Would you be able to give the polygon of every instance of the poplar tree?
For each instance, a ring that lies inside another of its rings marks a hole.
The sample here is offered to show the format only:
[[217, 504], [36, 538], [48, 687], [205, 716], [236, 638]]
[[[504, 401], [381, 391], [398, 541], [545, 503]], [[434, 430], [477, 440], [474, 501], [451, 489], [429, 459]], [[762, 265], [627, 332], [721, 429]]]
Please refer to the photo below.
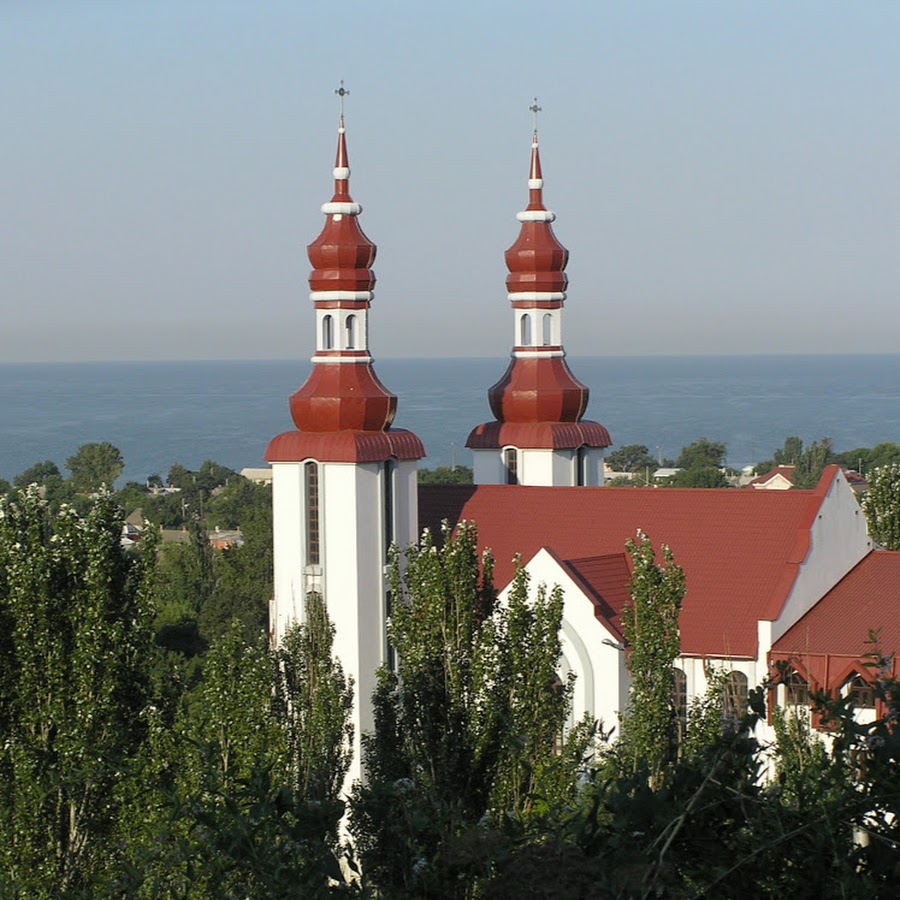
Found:
[[628, 707], [621, 719], [621, 735], [617, 752], [635, 768], [645, 765], [651, 784], [658, 783], [666, 764], [674, 760], [677, 744], [675, 711], [673, 699], [674, 681], [673, 664], [680, 652], [678, 621], [685, 590], [684, 572], [676, 563], [668, 545], [661, 545], [662, 564], [658, 564], [650, 538], [638, 529], [636, 539], [627, 541], [626, 548], [632, 559], [633, 573], [629, 583], [630, 598], [622, 613], [623, 630], [628, 649], [627, 664], [632, 680]]
[[900, 464], [894, 464], [876, 468], [868, 476], [869, 490], [862, 504], [866, 517], [870, 536], [887, 550], [900, 550]]
[[148, 573], [154, 553], [134, 557], [122, 549], [120, 514], [107, 493], [101, 493], [84, 519], [65, 506], [56, 518], [50, 515], [35, 486], [8, 500], [0, 500], [0, 832], [0, 894], [52, 898], [74, 891], [87, 891], [96, 874], [114, 863], [123, 791], [131, 771], [130, 759], [146, 735], [152, 639]]
[[476, 526], [462, 522], [453, 536], [445, 526], [440, 548], [426, 531], [422, 543], [394, 556], [391, 568], [392, 610], [388, 633], [396, 656], [396, 669], [383, 668], [374, 698], [375, 732], [364, 737], [364, 763], [368, 782], [355, 792], [351, 825], [365, 874], [389, 896], [470, 897], [491, 858], [491, 844], [511, 821], [525, 827], [552, 807], [574, 800], [578, 775], [592, 736], [591, 724], [581, 724], [562, 739], [571, 701], [572, 679], [562, 684], [555, 673], [560, 658], [561, 591], [538, 590], [530, 600], [526, 573], [520, 567], [506, 604], [499, 604], [492, 581], [493, 559], [488, 551], [479, 560]]

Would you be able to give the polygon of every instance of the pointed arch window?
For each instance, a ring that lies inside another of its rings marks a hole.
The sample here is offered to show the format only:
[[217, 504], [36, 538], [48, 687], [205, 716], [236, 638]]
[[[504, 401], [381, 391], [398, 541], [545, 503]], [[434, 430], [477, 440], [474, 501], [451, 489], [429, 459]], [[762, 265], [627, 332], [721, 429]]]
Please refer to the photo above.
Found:
[[542, 346], [548, 346], [552, 344], [552, 317], [550, 313], [545, 313], [542, 318]]
[[518, 459], [518, 452], [516, 448], [512, 447], [504, 448], [503, 455], [503, 461], [505, 473], [506, 484], [519, 484]]
[[747, 711], [748, 697], [748, 679], [744, 673], [733, 671], [728, 674], [723, 687], [723, 721], [727, 727], [734, 729], [742, 719]]
[[796, 670], [790, 669], [783, 679], [784, 693], [784, 701], [786, 706], [808, 706], [809, 702], [809, 684]]
[[875, 709], [875, 695], [873, 686], [861, 674], [857, 673], [845, 683], [845, 691], [852, 699], [853, 704], [856, 709]]
[[585, 445], [581, 445], [576, 452], [576, 486], [584, 486], [588, 484], [588, 462], [589, 458], [588, 449]]
[[320, 523], [319, 470], [318, 463], [310, 461], [304, 464], [305, 510], [306, 554], [306, 566], [320, 566]]
[[334, 346], [334, 323], [333, 316], [329, 314], [323, 317], [322, 324], [322, 346], [324, 350], [331, 350]]
[[345, 325], [345, 345], [346, 349], [351, 350], [356, 348], [357, 338], [357, 317], [353, 314], [346, 316]]
[[532, 342], [532, 331], [531, 316], [527, 313], [523, 313], [520, 319], [520, 338], [519, 342], [520, 346], [530, 346]]

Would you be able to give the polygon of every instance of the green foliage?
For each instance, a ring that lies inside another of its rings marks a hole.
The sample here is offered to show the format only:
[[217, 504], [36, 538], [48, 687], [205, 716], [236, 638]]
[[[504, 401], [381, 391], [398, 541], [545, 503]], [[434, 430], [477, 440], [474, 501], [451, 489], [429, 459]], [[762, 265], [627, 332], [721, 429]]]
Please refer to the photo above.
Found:
[[725, 475], [719, 468], [708, 466], [695, 466], [675, 473], [672, 477], [661, 481], [661, 486], [668, 487], [697, 488], [715, 488], [728, 487], [728, 482]]
[[671, 550], [664, 544], [661, 548], [663, 562], [658, 566], [654, 549], [648, 536], [638, 531], [636, 540], [629, 540], [626, 546], [632, 560], [633, 572], [629, 585], [630, 599], [623, 611], [622, 626], [628, 649], [627, 663], [632, 682], [628, 706], [621, 718], [621, 735], [616, 751], [633, 770], [645, 766], [652, 783], [658, 783], [667, 765], [675, 758], [677, 746], [673, 700], [673, 664], [680, 651], [678, 621], [685, 590], [684, 571], [675, 564]]
[[654, 471], [657, 467], [657, 460], [650, 454], [647, 446], [640, 444], [634, 444], [621, 447], [607, 455], [606, 462], [613, 471], [634, 473], [648, 469]]
[[390, 897], [469, 897], [497, 842], [496, 824], [508, 820], [536, 822], [553, 806], [574, 800], [576, 779], [591, 740], [592, 729], [587, 723], [571, 731], [559, 753], [553, 747], [561, 738], [570, 703], [571, 683], [561, 685], [556, 677], [562, 600], [559, 591], [540, 590], [530, 602], [525, 570], [519, 570], [506, 607], [498, 605], [491, 580], [492, 560], [486, 555], [479, 566], [475, 526], [461, 524], [453, 537], [446, 528], [440, 549], [427, 534], [421, 546], [408, 548], [404, 567], [398, 553], [393, 559], [390, 638], [397, 655], [397, 671], [382, 670], [375, 698], [375, 734], [364, 737], [364, 759], [369, 781], [355, 792], [351, 824], [365, 872]]
[[87, 443], [80, 446], [74, 455], [66, 459], [66, 467], [71, 471], [71, 483], [76, 492], [89, 494], [98, 491], [103, 484], [111, 488], [125, 466], [121, 452], [109, 442], [104, 442]]
[[868, 476], [869, 488], [862, 504], [867, 521], [869, 534], [874, 540], [888, 550], [900, 550], [900, 463], [874, 469]]
[[19, 488], [23, 488], [32, 483], [42, 485], [46, 483], [49, 478], [60, 477], [61, 474], [56, 464], [50, 460], [35, 463], [14, 478], [14, 485]]
[[0, 478], [0, 496], [9, 494], [12, 489], [12, 485], [4, 479]]
[[439, 466], [434, 469], [418, 469], [418, 482], [422, 484], [470, 484], [474, 482], [474, 474], [472, 468], [464, 466]]
[[702, 467], [707, 467], [719, 468], [723, 466], [726, 452], [726, 447], [724, 443], [711, 441], [704, 437], [702, 437], [682, 449], [676, 461], [676, 467], [687, 469]]
[[131, 773], [131, 757], [145, 739], [150, 695], [149, 662], [152, 656], [148, 571], [153, 559], [152, 544], [142, 556], [128, 555], [120, 546], [121, 522], [108, 494], [101, 494], [83, 520], [66, 508], [54, 519], [34, 487], [0, 504], [0, 797], [0, 868], [6, 875], [2, 888], [18, 896], [53, 897], [87, 889], [97, 874], [116, 860], [123, 789]]
[[816, 486], [824, 468], [831, 461], [832, 451], [831, 439], [823, 438], [806, 447], [801, 454], [794, 473], [794, 488], [809, 489]]

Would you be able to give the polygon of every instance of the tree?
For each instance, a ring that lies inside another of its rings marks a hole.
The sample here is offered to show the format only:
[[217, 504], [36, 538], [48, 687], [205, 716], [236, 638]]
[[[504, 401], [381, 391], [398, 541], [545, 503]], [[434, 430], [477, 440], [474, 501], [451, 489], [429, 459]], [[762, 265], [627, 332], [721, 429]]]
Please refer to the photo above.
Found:
[[124, 464], [121, 452], [108, 441], [82, 444], [75, 453], [66, 460], [66, 467], [70, 470], [72, 484], [75, 490], [81, 493], [95, 493], [104, 484], [111, 488], [122, 471]]
[[130, 761], [145, 738], [150, 697], [150, 661], [153, 657], [149, 576], [154, 557], [152, 543], [142, 555], [127, 554], [120, 545], [121, 519], [109, 495], [102, 493], [83, 520], [67, 507], [54, 519], [34, 487], [0, 504], [0, 837], [0, 866], [9, 895], [47, 897], [87, 891], [98, 873], [112, 866], [119, 849], [123, 791], [132, 770]]
[[588, 725], [572, 730], [556, 755], [570, 703], [571, 683], [557, 679], [562, 598], [559, 591], [542, 591], [530, 602], [526, 574], [520, 568], [506, 606], [498, 605], [491, 578], [493, 560], [486, 553], [479, 564], [475, 526], [461, 524], [453, 537], [445, 526], [440, 548], [427, 533], [420, 546], [407, 549], [404, 562], [396, 552], [391, 567], [392, 614], [388, 633], [397, 657], [397, 670], [382, 669], [374, 700], [375, 733], [364, 738], [364, 761], [369, 783], [358, 788], [353, 799], [351, 824], [365, 873], [390, 897], [469, 897], [488, 857], [498, 823], [530, 819], [551, 803], [575, 800], [577, 775], [592, 735]]
[[613, 471], [632, 473], [649, 469], [654, 471], [657, 467], [657, 460], [650, 454], [647, 446], [639, 444], [623, 446], [607, 455], [606, 462]]
[[869, 490], [864, 499], [862, 505], [867, 521], [870, 536], [887, 550], [900, 550], [900, 464], [897, 463], [875, 469], [868, 474]]
[[50, 477], [60, 477], [60, 472], [56, 464], [50, 460], [35, 463], [14, 478], [14, 485], [19, 488], [23, 488], [33, 483], [43, 485]]
[[728, 482], [723, 472], [718, 468], [710, 466], [697, 466], [681, 470], [662, 482], [663, 486], [668, 487], [697, 488], [719, 488], [728, 486]]
[[667, 544], [661, 546], [662, 564], [657, 564], [655, 552], [649, 537], [638, 530], [636, 540], [629, 540], [626, 546], [632, 560], [633, 572], [629, 585], [630, 598], [623, 611], [622, 624], [628, 650], [627, 664], [632, 680], [628, 706], [622, 718], [619, 753], [635, 768], [645, 766], [651, 783], [658, 783], [666, 766], [674, 759], [677, 743], [675, 724], [673, 663], [680, 653], [678, 622], [685, 586], [684, 571], [675, 564], [673, 555]]
[[824, 438], [814, 442], [801, 453], [795, 469], [794, 478], [794, 488], [809, 489], [815, 487], [825, 466], [830, 461], [832, 453], [832, 447], [830, 438]]
[[475, 480], [472, 468], [464, 466], [456, 466], [452, 468], [447, 466], [439, 466], [434, 469], [418, 469], [418, 482], [424, 484], [471, 484]]
[[702, 437], [682, 449], [676, 461], [676, 467], [687, 469], [698, 467], [710, 467], [719, 468], [723, 466], [726, 452], [726, 447], [724, 443], [711, 441], [704, 437]]

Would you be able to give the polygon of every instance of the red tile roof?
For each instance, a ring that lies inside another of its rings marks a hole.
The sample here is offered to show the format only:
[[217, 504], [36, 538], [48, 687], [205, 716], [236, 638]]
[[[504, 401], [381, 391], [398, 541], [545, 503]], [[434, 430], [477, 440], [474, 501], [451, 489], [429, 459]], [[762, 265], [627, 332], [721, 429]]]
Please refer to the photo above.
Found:
[[838, 467], [829, 467], [816, 489], [775, 492], [721, 489], [489, 486], [419, 486], [420, 526], [436, 528], [444, 517], [454, 523], [464, 519], [477, 523], [480, 545], [492, 547], [496, 560], [495, 581], [501, 588], [513, 577], [513, 556], [518, 553], [526, 563], [544, 546], [570, 565], [615, 611], [621, 592], [621, 575], [613, 577], [596, 558], [618, 555], [640, 527], [657, 546], [667, 542], [686, 574], [687, 590], [681, 620], [682, 652], [689, 655], [724, 655], [753, 658], [757, 651], [757, 620], [776, 618], [795, 580], [798, 568], [808, 552], [810, 527]]
[[796, 467], [792, 465], [786, 466], [778, 466], [765, 473], [758, 476], [746, 484], [747, 486], [762, 485], [766, 483], [778, 475], [780, 475], [793, 485]]
[[773, 644], [772, 651], [782, 654], [799, 654], [810, 653], [860, 657], [873, 650], [866, 642], [869, 630], [880, 629], [879, 640], [880, 649], [887, 653], [900, 652], [900, 552], [872, 551], [865, 557], [807, 613]]

